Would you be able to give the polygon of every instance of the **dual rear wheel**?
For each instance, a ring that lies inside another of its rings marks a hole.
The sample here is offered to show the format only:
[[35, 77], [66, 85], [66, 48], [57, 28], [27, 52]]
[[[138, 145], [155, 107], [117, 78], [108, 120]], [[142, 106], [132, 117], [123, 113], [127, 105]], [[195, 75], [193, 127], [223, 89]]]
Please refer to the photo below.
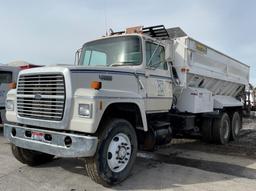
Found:
[[241, 119], [239, 112], [235, 112], [230, 115], [229, 114], [224, 112], [225, 113], [220, 114], [219, 118], [204, 118], [202, 124], [202, 129], [201, 129], [203, 141], [211, 143], [213, 142], [219, 144], [227, 144], [230, 140], [234, 140], [235, 141], [238, 139], [240, 130], [242, 126]]
[[231, 130], [231, 140], [237, 141], [239, 137], [240, 130], [242, 129], [242, 122], [241, 115], [237, 112], [235, 112], [232, 117], [231, 126], [232, 127]]

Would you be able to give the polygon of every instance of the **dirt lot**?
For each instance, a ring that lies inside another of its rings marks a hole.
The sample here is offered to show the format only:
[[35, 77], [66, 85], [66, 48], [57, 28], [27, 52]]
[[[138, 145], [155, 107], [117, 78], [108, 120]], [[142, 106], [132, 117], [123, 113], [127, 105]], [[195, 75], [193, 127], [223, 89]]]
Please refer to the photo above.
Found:
[[51, 163], [34, 168], [29, 167], [20, 163], [13, 158], [11, 154], [8, 142], [0, 132], [0, 190], [22, 190], [26, 191], [39, 190], [65, 190], [69, 191], [102, 190], [197, 190], [233, 190], [256, 190], [256, 119], [246, 119], [244, 122], [244, 127], [241, 133], [241, 137], [239, 141], [235, 143], [231, 143], [225, 146], [219, 146], [203, 143], [199, 140], [187, 139], [179, 139], [173, 140], [172, 144], [161, 148], [156, 153], [139, 153], [135, 167], [130, 177], [120, 185], [110, 188], [106, 188], [96, 184], [86, 176], [86, 172], [83, 167], [83, 162], [76, 159], [63, 159], [57, 158]]

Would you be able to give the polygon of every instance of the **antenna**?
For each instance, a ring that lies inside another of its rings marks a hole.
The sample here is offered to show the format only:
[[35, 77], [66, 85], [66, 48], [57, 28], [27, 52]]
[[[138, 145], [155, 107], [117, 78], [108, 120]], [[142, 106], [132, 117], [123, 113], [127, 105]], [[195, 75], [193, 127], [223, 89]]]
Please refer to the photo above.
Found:
[[104, 14], [105, 26], [106, 36], [108, 36], [108, 27], [107, 24], [108, 26], [107, 21], [107, 0], [104, 0]]

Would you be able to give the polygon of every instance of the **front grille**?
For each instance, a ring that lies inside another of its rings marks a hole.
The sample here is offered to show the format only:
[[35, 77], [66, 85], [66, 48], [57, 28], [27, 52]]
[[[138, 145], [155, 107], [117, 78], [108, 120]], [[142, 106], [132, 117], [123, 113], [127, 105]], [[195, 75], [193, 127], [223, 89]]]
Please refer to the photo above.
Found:
[[57, 121], [62, 121], [65, 105], [65, 87], [64, 76], [59, 74], [39, 74], [37, 75], [21, 75], [19, 78], [17, 90], [17, 106], [18, 116], [23, 117], [37, 119]]

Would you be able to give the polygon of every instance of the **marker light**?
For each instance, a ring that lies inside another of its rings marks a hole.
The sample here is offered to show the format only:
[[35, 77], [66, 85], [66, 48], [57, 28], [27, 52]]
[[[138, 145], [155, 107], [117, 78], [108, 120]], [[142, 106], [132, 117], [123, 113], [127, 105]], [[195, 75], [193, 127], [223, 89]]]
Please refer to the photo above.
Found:
[[16, 87], [16, 83], [14, 82], [10, 83], [8, 85], [9, 90], [10, 89], [15, 89]]
[[102, 83], [98, 81], [92, 81], [91, 84], [91, 88], [98, 90], [102, 88]]

